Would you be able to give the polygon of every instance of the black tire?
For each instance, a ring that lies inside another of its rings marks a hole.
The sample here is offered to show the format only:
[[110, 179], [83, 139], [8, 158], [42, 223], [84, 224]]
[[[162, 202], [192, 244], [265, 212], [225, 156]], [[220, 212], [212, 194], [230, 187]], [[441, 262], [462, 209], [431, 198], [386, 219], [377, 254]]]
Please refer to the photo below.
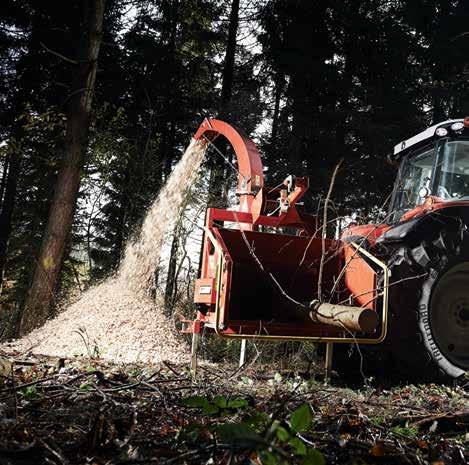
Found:
[[469, 368], [469, 241], [464, 225], [438, 230], [432, 236], [415, 247], [402, 247], [396, 250], [389, 261], [392, 277], [390, 292], [390, 322], [387, 340], [397, 371], [406, 373], [409, 378], [430, 379], [443, 375], [452, 378], [460, 378]]

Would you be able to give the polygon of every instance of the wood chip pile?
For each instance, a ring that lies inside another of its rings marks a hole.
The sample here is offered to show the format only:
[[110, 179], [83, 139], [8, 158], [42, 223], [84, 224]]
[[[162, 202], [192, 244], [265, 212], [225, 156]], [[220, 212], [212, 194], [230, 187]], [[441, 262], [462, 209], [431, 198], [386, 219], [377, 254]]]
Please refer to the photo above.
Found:
[[68, 357], [83, 355], [124, 362], [158, 362], [164, 360], [183, 363], [187, 350], [174, 332], [173, 326], [150, 298], [146, 298], [131, 291], [118, 279], [114, 277], [84, 293], [80, 300], [41, 327], [19, 340], [7, 346], [21, 352], [30, 352], [55, 356]]
[[154, 272], [158, 265], [165, 235], [170, 231], [182, 208], [187, 190], [195, 180], [201, 163], [205, 154], [205, 146], [193, 140], [156, 199], [148, 211], [139, 233], [128, 245], [117, 275], [84, 293], [80, 299], [42, 327], [35, 330], [21, 339], [5, 345], [5, 349], [15, 349], [22, 352], [29, 351], [38, 354], [68, 357], [79, 355], [99, 356], [109, 360], [128, 362], [156, 362], [164, 360], [183, 363], [188, 349], [181, 345], [181, 340], [174, 332], [174, 326], [167, 318], [162, 311], [148, 295], [154, 287]]

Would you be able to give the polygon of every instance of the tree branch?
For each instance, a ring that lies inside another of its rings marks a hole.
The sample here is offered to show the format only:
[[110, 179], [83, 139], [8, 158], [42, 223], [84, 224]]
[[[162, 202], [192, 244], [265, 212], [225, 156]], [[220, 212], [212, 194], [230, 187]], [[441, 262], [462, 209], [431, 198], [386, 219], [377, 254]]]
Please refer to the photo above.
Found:
[[76, 65], [80, 64], [80, 62], [67, 57], [49, 48], [42, 42], [40, 42], [40, 45], [48, 52], [52, 54], [69, 63]]

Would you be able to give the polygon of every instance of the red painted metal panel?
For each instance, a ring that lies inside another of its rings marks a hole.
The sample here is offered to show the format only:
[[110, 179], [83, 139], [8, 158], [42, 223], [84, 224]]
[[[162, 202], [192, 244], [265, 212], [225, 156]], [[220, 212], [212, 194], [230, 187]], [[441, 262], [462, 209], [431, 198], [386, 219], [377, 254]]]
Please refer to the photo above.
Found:
[[[355, 224], [349, 226], [342, 234], [342, 238], [354, 236], [359, 236], [366, 239], [372, 246], [376, 243], [377, 238], [378, 238], [391, 227], [385, 224], [379, 225], [375, 224], [355, 225]], [[360, 240], [355, 241], [360, 245]]]
[[376, 286], [376, 273], [367, 262], [363, 259], [358, 251], [348, 244], [344, 244], [345, 260], [345, 283], [355, 304], [372, 309], [376, 309], [376, 297], [377, 293]]
[[194, 299], [194, 303], [212, 304], [216, 304], [216, 299], [215, 278], [201, 278], [196, 280], [195, 284]]
[[[240, 174], [238, 178], [238, 193], [243, 194], [255, 194], [263, 187], [264, 183], [263, 167], [259, 153], [256, 146], [251, 139], [243, 135], [229, 124], [219, 120], [206, 118], [199, 128], [194, 137], [197, 140], [205, 140], [205, 138], [211, 141], [215, 139], [218, 135], [223, 135], [229, 142], [232, 146], [236, 154], [238, 162], [238, 167]], [[243, 211], [249, 211], [251, 202], [248, 201]]]
[[[265, 333], [274, 336], [296, 337], [317, 334], [318, 325], [311, 321], [308, 316], [308, 310], [295, 303], [307, 305], [317, 297], [318, 281], [318, 273], [322, 248], [322, 239], [278, 234], [271, 234], [252, 231], [241, 231], [214, 228], [220, 244], [226, 252], [224, 256], [225, 264], [222, 269], [220, 284], [218, 307], [218, 331], [223, 334], [232, 334], [234, 326], [245, 334], [255, 334], [255, 326], [260, 325]], [[341, 262], [341, 255], [338, 250], [339, 245], [336, 241], [325, 240], [326, 256], [323, 279], [324, 289], [331, 289], [333, 285], [333, 278], [338, 275]], [[325, 330], [324, 334], [337, 334], [336, 329]]]

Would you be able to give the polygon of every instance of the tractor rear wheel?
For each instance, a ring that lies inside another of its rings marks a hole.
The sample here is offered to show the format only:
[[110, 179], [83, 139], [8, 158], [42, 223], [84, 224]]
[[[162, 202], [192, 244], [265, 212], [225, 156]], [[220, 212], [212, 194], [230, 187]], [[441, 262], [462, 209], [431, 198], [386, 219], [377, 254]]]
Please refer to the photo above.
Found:
[[434, 378], [437, 373], [454, 378], [462, 376], [469, 367], [469, 244], [466, 237], [466, 233], [460, 228], [458, 231], [440, 231], [432, 238], [423, 242], [417, 247], [398, 249], [389, 262], [393, 277], [393, 283], [390, 289], [390, 324], [388, 342], [397, 368], [421, 378]]
[[443, 270], [439, 273], [431, 272], [424, 284], [420, 301], [420, 311], [419, 328], [423, 336], [424, 344], [440, 368], [449, 375], [455, 377], [462, 375], [461, 370], [469, 370], [469, 262], [465, 261], [454, 265]]

